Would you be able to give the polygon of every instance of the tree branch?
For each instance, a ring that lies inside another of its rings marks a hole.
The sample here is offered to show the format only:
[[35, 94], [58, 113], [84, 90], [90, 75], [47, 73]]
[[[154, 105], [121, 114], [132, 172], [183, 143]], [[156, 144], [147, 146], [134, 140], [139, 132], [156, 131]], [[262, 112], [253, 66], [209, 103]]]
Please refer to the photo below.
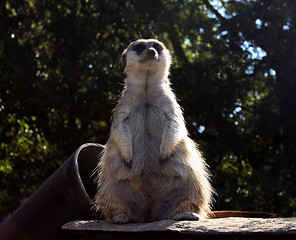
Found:
[[203, 2], [210, 11], [215, 14], [218, 19], [222, 22], [224, 22], [226, 20], [212, 5], [207, 1], [209, 0], [203, 0]]
[[186, 64], [188, 61], [188, 60], [182, 48], [177, 31], [175, 27], [176, 26], [172, 26], [169, 30], [168, 28], [168, 34], [171, 41], [173, 45], [174, 51], [177, 58], [182, 59]]

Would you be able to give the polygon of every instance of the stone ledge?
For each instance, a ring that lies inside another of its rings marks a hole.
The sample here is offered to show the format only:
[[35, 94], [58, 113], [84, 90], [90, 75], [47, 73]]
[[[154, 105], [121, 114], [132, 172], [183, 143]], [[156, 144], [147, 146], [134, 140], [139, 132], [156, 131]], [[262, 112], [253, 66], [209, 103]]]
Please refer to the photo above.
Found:
[[296, 239], [296, 218], [225, 218], [214, 219], [195, 221], [180, 221], [166, 220], [149, 223], [130, 223], [121, 225], [92, 220], [86, 221], [79, 220], [70, 222], [64, 225], [62, 228], [63, 239], [76, 239], [89, 239], [96, 237], [103, 239], [183, 239], [248, 239], [252, 238], [261, 239]]

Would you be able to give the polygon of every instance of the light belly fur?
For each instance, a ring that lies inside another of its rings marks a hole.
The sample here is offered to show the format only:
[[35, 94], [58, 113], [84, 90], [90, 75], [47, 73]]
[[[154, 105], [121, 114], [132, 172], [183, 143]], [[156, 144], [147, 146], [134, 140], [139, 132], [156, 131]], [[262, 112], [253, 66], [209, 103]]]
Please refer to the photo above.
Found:
[[165, 116], [163, 112], [158, 107], [153, 105], [146, 101], [134, 107], [129, 117], [129, 124], [133, 137], [132, 141], [133, 145], [133, 165], [136, 169], [140, 170], [147, 172], [159, 171], [160, 167], [158, 161], [159, 153], [159, 149], [161, 142], [162, 134], [165, 124]]

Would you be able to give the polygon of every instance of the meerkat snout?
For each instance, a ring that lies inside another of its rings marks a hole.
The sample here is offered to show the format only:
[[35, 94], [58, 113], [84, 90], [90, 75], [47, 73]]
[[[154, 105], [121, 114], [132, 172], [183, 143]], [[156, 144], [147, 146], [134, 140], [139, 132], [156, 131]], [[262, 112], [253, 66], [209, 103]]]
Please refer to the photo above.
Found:
[[152, 47], [147, 50], [146, 59], [149, 60], [156, 60], [158, 59], [158, 55], [157, 51], [153, 48]]
[[151, 61], [155, 60], [156, 61], [158, 62], [159, 60], [159, 56], [156, 50], [152, 47], [151, 47], [146, 50], [148, 51], [144, 51], [146, 52], [142, 54], [144, 55], [143, 58], [139, 60], [139, 63], [144, 64], [145, 62], [150, 60]]
[[149, 48], [147, 52], [147, 55], [152, 57], [156, 57], [157, 55], [156, 49], [155, 51], [154, 48]]

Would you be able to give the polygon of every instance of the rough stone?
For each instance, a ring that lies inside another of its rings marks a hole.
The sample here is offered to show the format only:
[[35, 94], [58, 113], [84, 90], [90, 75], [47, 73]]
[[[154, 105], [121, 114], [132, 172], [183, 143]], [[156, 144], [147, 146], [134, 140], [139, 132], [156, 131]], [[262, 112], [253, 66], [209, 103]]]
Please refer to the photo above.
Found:
[[196, 221], [180, 221], [166, 220], [149, 223], [130, 223], [121, 225], [99, 221], [92, 220], [86, 221], [79, 220], [70, 222], [61, 227], [65, 230], [86, 231], [118, 232], [127, 232], [131, 233], [136, 232], [151, 232], [155, 231], [162, 232], [172, 232], [194, 234], [231, 234], [254, 233], [294, 235], [296, 236], [296, 218], [270, 218], [266, 219], [262, 218], [232, 218], [213, 219]]

